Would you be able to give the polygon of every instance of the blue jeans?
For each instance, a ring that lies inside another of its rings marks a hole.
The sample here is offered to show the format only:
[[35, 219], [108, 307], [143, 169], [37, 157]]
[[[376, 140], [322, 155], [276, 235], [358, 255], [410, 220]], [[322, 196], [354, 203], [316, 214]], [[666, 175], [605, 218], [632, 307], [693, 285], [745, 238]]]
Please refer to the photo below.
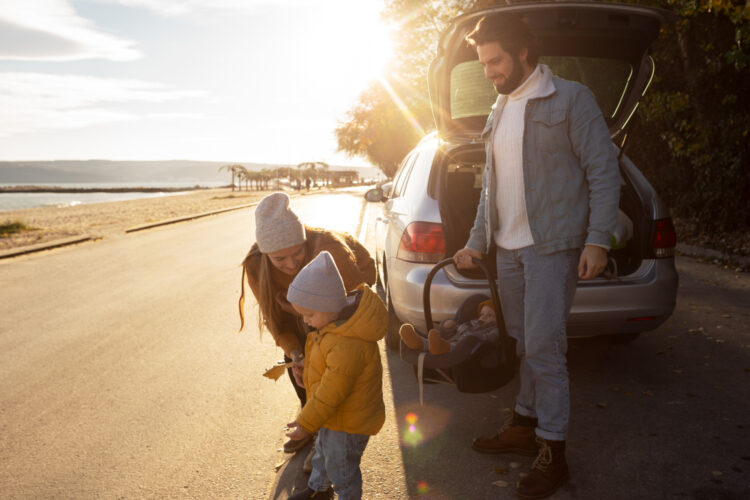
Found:
[[361, 458], [369, 439], [368, 435], [353, 434], [321, 428], [318, 432], [314, 456], [312, 460], [312, 472], [308, 484], [311, 489], [318, 491], [324, 491], [332, 484], [339, 500], [362, 499], [362, 477], [360, 467]]
[[567, 342], [566, 323], [577, 285], [577, 268], [580, 252], [577, 248], [540, 256], [532, 245], [518, 250], [497, 249], [498, 288], [507, 332], [517, 340], [516, 348], [520, 363], [520, 388], [516, 400], [515, 411], [521, 415], [539, 419], [535, 435], [548, 440], [566, 440], [570, 409], [569, 380], [566, 363]]

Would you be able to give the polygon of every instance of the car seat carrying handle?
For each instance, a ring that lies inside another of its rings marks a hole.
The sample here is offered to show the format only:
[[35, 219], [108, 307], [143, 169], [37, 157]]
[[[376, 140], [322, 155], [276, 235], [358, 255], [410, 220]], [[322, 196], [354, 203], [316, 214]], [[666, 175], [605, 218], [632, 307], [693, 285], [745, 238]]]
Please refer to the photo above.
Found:
[[[432, 318], [430, 300], [430, 290], [432, 281], [437, 272], [444, 267], [454, 263], [453, 258], [446, 258], [438, 263], [431, 269], [426, 278], [423, 293], [423, 305], [426, 323], [427, 332], [433, 328], [434, 324]], [[489, 284], [490, 292], [496, 316], [497, 325], [504, 325], [504, 319], [501, 304], [498, 293], [496, 283], [484, 262], [482, 260], [472, 257], [472, 261], [482, 270]], [[501, 337], [506, 337], [507, 333], [504, 328], [498, 328]]]

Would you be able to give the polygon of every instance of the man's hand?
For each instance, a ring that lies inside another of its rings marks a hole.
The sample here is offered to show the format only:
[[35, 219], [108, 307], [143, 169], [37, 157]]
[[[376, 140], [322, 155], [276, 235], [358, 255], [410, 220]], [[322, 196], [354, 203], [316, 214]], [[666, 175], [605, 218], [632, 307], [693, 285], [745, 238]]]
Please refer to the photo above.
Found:
[[578, 277], [585, 280], [594, 278], [600, 274], [605, 269], [607, 262], [607, 252], [605, 248], [594, 245], [585, 245], [580, 258], [578, 268]]
[[311, 434], [300, 426], [297, 421], [287, 424], [288, 429], [293, 429], [293, 431], [284, 435], [289, 438], [293, 440], [299, 440], [307, 437]]
[[482, 255], [478, 252], [472, 249], [466, 247], [456, 252], [456, 253], [453, 257], [453, 261], [458, 269], [472, 269], [478, 266], [472, 261], [472, 257], [474, 258], [481, 259]]

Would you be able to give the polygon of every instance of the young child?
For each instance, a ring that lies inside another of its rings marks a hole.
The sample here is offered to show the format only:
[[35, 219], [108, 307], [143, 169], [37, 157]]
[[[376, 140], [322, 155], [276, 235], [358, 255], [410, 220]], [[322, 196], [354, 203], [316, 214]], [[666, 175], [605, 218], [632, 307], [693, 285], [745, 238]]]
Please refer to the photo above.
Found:
[[318, 432], [308, 488], [290, 497], [291, 500], [332, 498], [334, 488], [340, 500], [361, 499], [362, 493], [361, 458], [370, 436], [376, 434], [384, 424], [385, 414], [382, 390], [382, 366], [377, 341], [384, 337], [387, 329], [387, 311], [381, 299], [364, 283], [347, 295], [340, 274], [330, 253], [323, 251], [299, 272], [290, 285], [287, 294], [288, 300], [306, 323], [314, 330], [307, 334], [303, 375], [304, 385], [307, 392], [307, 401], [295, 421], [287, 425], [293, 430], [286, 436], [294, 440]]
[[445, 320], [440, 324], [439, 329], [432, 329], [428, 332], [427, 345], [422, 337], [417, 334], [412, 324], [404, 323], [399, 330], [400, 336], [408, 348], [415, 350], [427, 350], [434, 355], [440, 355], [449, 353], [453, 344], [465, 336], [472, 335], [488, 341], [497, 341], [499, 337], [496, 322], [496, 315], [491, 300], [485, 300], [478, 305], [478, 318], [467, 321], [457, 325], [455, 320]]

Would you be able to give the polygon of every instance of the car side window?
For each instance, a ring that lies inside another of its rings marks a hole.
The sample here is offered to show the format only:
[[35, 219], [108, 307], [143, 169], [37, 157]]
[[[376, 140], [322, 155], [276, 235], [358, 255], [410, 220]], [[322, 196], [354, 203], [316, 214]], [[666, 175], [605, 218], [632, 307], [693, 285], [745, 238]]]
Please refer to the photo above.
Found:
[[390, 198], [395, 198], [400, 196], [403, 192], [403, 188], [406, 181], [408, 177], [408, 173], [413, 163], [415, 154], [414, 156], [413, 154], [406, 157], [394, 178], [393, 187]]
[[411, 182], [413, 178], [412, 172], [414, 171], [417, 164], [424, 155], [419, 153], [413, 153], [412, 158], [407, 167], [404, 173], [404, 181], [401, 188], [401, 194], [403, 197], [406, 193], [410, 184], [412, 185], [415, 183]]

